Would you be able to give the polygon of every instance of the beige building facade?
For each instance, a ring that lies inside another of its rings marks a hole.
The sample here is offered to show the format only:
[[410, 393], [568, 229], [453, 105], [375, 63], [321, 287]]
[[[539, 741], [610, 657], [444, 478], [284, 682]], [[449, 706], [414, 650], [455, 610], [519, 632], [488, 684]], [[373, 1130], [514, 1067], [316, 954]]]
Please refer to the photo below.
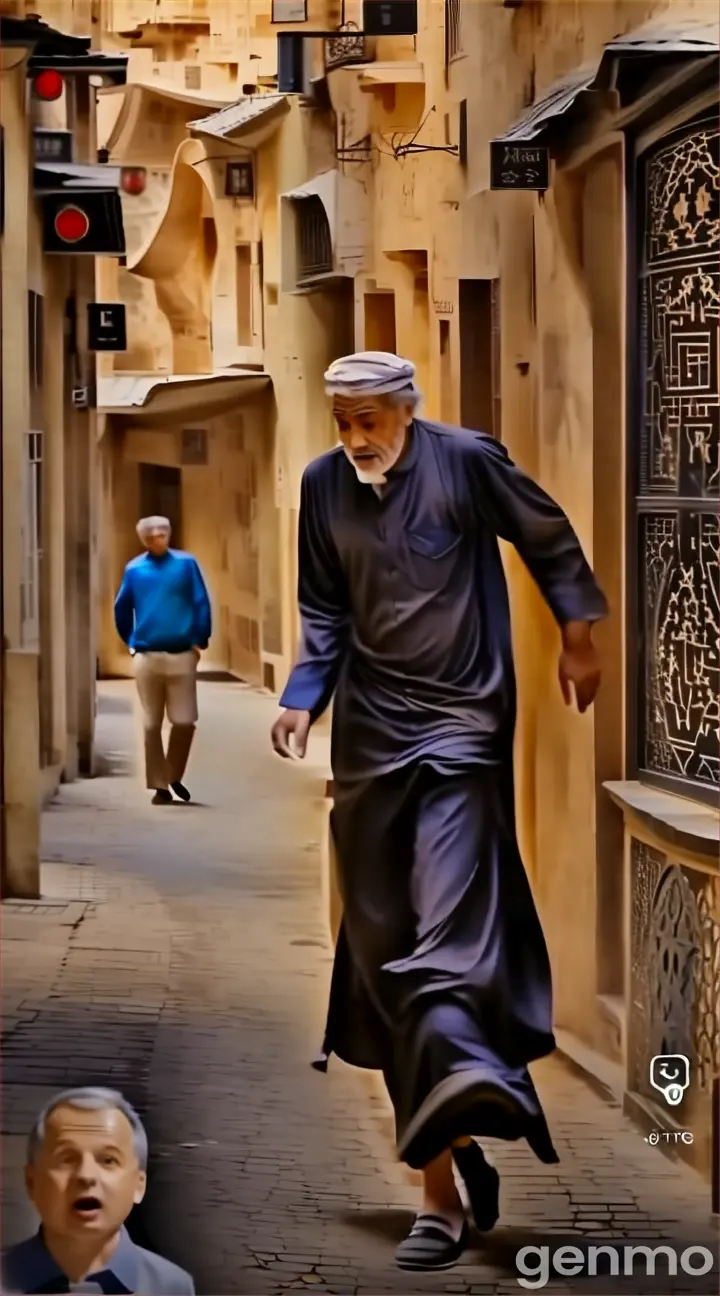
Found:
[[[718, 1071], [718, 1025], [717, 716], [711, 702], [712, 653], [671, 628], [679, 601], [708, 643], [716, 620], [704, 573], [714, 569], [712, 501], [717, 490], [716, 280], [705, 286], [718, 227], [711, 192], [716, 140], [706, 126], [718, 88], [712, 69], [718, 29], [709, 3], [500, 4], [420, 2], [417, 36], [363, 37], [363, 6], [347, 4], [342, 14], [300, 8], [304, 20], [279, 32], [342, 32], [303, 41], [299, 93], [282, 97], [272, 82], [272, 54], [266, 43], [269, 5], [234, 8], [256, 16], [237, 49], [262, 52], [270, 79], [237, 103], [192, 124], [173, 156], [164, 253], [162, 229], [126, 269], [160, 284], [179, 244], [178, 225], [194, 209], [195, 249], [208, 248], [198, 185], [181, 190], [184, 157], [205, 177], [205, 221], [212, 212], [219, 243], [194, 350], [199, 367], [254, 364], [249, 352], [229, 353], [241, 282], [262, 314], [262, 338], [246, 326], [244, 335], [269, 381], [257, 432], [274, 485], [257, 504], [258, 584], [276, 592], [275, 637], [258, 628], [255, 678], [277, 689], [294, 649], [294, 543], [300, 474], [308, 458], [332, 443], [319, 378], [327, 358], [353, 348], [394, 349], [415, 359], [429, 417], [491, 430], [566, 508], [609, 596], [614, 614], [597, 632], [606, 670], [601, 704], [582, 721], [563, 709], [556, 680], [557, 630], [513, 552], [508, 553], [520, 702], [517, 748], [518, 811], [523, 850], [547, 932], [554, 972], [558, 1033], [564, 1047], [615, 1089], [638, 1119], [653, 1123], [667, 1114], [650, 1081], [651, 1057], [670, 1051], [689, 1055], [695, 1080], [679, 1117], [694, 1125], [693, 1160], [710, 1177], [719, 1133], [710, 1116]], [[490, 143], [509, 133], [507, 145], [550, 149], [550, 181], [545, 191], [516, 193], [491, 188]], [[705, 550], [701, 565], [688, 569], [693, 543], [678, 492], [653, 464], [671, 462], [689, 440], [710, 466], [693, 490]], [[667, 264], [683, 239], [672, 273], [685, 308], [651, 301], [634, 245], [654, 238]], [[701, 391], [682, 387], [672, 347], [696, 346], [708, 356]], [[253, 199], [224, 197], [222, 176], [229, 162], [246, 159], [253, 165]], [[668, 169], [663, 148], [678, 148], [687, 185], [683, 198], [661, 190]], [[231, 631], [215, 645], [216, 664], [237, 671]], [[642, 177], [654, 177], [658, 210], [646, 207]], [[647, 340], [647, 311], [659, 311], [651, 325], [668, 351]], [[685, 654], [682, 669], [658, 664]], [[235, 241], [234, 309], [230, 262]]]
[[[297, 641], [295, 550], [300, 477], [306, 462], [335, 441], [320, 377], [329, 359], [356, 348], [397, 350], [416, 361], [428, 417], [491, 431], [566, 509], [609, 597], [613, 614], [596, 632], [605, 663], [602, 701], [583, 719], [564, 709], [557, 684], [558, 631], [514, 553], [507, 551], [520, 708], [516, 753], [518, 817], [523, 852], [548, 937], [554, 973], [558, 1040], [645, 1124], [693, 1127], [694, 1143], [679, 1146], [708, 1178], [718, 1175], [720, 880], [718, 869], [717, 551], [718, 397], [717, 13], [712, 0], [418, 0], [416, 34], [369, 37], [361, 0], [211, 0], [118, 1], [99, 10], [103, 48], [128, 53], [128, 85], [98, 95], [98, 142], [112, 164], [137, 170], [137, 191], [124, 195], [125, 263], [101, 262], [97, 298], [127, 306], [128, 347], [98, 364], [100, 670], [130, 673], [112, 623], [112, 597], [135, 546], [134, 523], [140, 512], [166, 512], [207, 573], [217, 626], [207, 665], [279, 692]], [[689, 1056], [693, 1083], [674, 1113], [651, 1084], [651, 1059], [665, 1052]], [[517, 158], [534, 152], [549, 165], [547, 184], [519, 192]], [[491, 176], [492, 141], [500, 172]]]
[[[275, 37], [261, 12], [245, 46], [236, 45], [231, 23], [227, 39], [240, 58], [238, 76], [253, 77], [253, 92], [236, 101], [236, 86], [218, 73], [219, 36], [210, 32], [196, 47], [203, 91], [189, 91], [165, 71], [172, 62], [173, 34], [161, 25], [143, 33], [144, 57], [152, 40], [152, 77], [130, 43], [130, 70], [127, 89], [100, 97], [99, 121], [107, 123], [105, 139], [111, 162], [143, 171], [144, 192], [124, 199], [128, 249], [125, 266], [104, 266], [103, 293], [107, 300], [123, 300], [128, 312], [128, 352], [105, 358], [99, 369], [98, 403], [102, 425], [106, 529], [101, 579], [104, 583], [101, 670], [111, 674], [128, 674], [129, 660], [113, 629], [111, 601], [124, 565], [136, 550], [135, 521], [142, 512], [163, 512], [172, 518], [177, 540], [196, 554], [206, 574], [214, 607], [215, 631], [205, 665], [276, 690], [290, 664], [295, 641], [294, 542], [298, 480], [307, 460], [332, 444], [332, 429], [316, 376], [334, 356], [336, 347], [353, 348], [352, 252], [336, 232], [335, 255], [344, 265], [312, 294], [298, 290], [292, 206], [281, 197], [322, 173], [337, 181], [332, 113], [314, 113], [263, 83], [274, 78]], [[333, 188], [329, 202], [355, 202], [350, 181], [340, 197]]]
[[[94, 360], [88, 350], [87, 305], [95, 300], [95, 256], [76, 255], [77, 243], [53, 236], [52, 214], [67, 206], [63, 188], [70, 176], [75, 184], [71, 206], [76, 216], [99, 214], [93, 233], [103, 225], [97, 194], [102, 185], [106, 210], [112, 212], [114, 173], [98, 173], [94, 137], [95, 113], [89, 78], [112, 82], [124, 78], [125, 59], [97, 60], [77, 23], [84, 17], [91, 29], [91, 13], [66, 13], [62, 30], [25, 18], [23, 5], [2, 3], [1, 106], [3, 212], [0, 255], [2, 330], [2, 823], [0, 843], [2, 895], [35, 897], [40, 893], [39, 822], [41, 805], [54, 794], [60, 782], [94, 773], [96, 642], [95, 630], [96, 464], [93, 408]], [[38, 150], [58, 130], [71, 142], [69, 170]], [[58, 93], [42, 99], [40, 77], [58, 78]], [[72, 67], [61, 76], [53, 68], [64, 61]]]

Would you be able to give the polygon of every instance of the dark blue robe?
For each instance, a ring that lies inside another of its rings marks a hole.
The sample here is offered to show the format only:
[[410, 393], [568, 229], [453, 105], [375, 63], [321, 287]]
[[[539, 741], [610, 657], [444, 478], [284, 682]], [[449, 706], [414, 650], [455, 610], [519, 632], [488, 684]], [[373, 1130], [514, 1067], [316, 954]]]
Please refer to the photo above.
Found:
[[546, 948], [516, 840], [512, 759], [515, 716], [515, 691], [508, 596], [497, 537], [515, 544], [559, 623], [603, 619], [608, 609], [568, 520], [555, 503], [513, 464], [500, 444], [487, 436], [415, 420], [408, 450], [379, 494], [359, 480], [340, 447], [311, 462], [303, 476], [299, 532], [299, 595], [303, 643], [280, 704], [320, 716], [333, 696], [332, 759], [335, 798], [332, 819], [344, 911], [333, 971], [326, 1048], [354, 1066], [383, 1070], [395, 1111], [399, 1156], [419, 1168], [461, 1135], [527, 1139], [542, 1161], [557, 1160], [526, 1064], [553, 1050], [550, 968]]

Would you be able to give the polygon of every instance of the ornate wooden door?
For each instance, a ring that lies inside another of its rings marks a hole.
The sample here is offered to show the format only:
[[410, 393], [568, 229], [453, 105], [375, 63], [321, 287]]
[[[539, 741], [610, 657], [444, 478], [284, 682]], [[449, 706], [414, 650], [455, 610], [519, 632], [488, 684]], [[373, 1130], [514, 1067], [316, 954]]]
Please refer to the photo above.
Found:
[[637, 334], [640, 390], [639, 426], [635, 428], [637, 579], [636, 583], [638, 767], [642, 777], [698, 799], [716, 800], [720, 786], [720, 655], [719, 572], [720, 405], [718, 356], [720, 312], [720, 136], [716, 112], [667, 134], [640, 159], [637, 185], [640, 227], [639, 305]]

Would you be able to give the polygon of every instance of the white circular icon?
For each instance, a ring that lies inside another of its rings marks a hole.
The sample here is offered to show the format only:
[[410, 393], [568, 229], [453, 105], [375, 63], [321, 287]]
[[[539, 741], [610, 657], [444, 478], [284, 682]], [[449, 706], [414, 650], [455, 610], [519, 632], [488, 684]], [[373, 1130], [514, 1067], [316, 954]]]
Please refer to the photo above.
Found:
[[661, 1093], [669, 1106], [676, 1106], [680, 1104], [686, 1091], [690, 1084], [690, 1059], [684, 1055], [657, 1055], [651, 1059], [650, 1068], [650, 1084]]

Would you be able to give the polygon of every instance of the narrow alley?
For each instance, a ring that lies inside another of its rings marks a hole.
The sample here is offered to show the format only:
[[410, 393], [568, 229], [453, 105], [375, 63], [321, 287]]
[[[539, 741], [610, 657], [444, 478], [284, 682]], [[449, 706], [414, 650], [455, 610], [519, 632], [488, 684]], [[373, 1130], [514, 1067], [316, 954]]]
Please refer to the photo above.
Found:
[[[199, 1292], [275, 1293], [312, 1286], [327, 1293], [446, 1292], [491, 1293], [517, 1290], [513, 1255], [524, 1245], [608, 1237], [702, 1241], [708, 1191], [689, 1169], [666, 1159], [559, 1061], [552, 1058], [535, 1069], [562, 1159], [558, 1167], [541, 1167], [523, 1146], [497, 1149], [504, 1190], [501, 1227], [448, 1276], [400, 1275], [393, 1266], [393, 1248], [407, 1226], [417, 1195], [416, 1180], [393, 1161], [391, 1124], [377, 1080], [335, 1063], [324, 1077], [308, 1065], [321, 1038], [331, 957], [321, 899], [319, 843], [323, 781], [321, 768], [280, 762], [271, 754], [268, 733], [276, 705], [270, 697], [235, 684], [201, 684], [201, 721], [190, 779], [197, 803], [153, 810], [133, 771], [135, 744], [131, 685], [111, 682], [100, 687], [98, 726], [103, 776], [64, 787], [45, 816], [41, 902], [7, 901], [3, 913], [5, 1244], [24, 1236], [32, 1222], [22, 1188], [24, 1136], [42, 1102], [61, 1087], [92, 1082], [121, 1088], [147, 1121], [151, 1145], [150, 1187], [136, 1237], [193, 1272]], [[701, 1281], [685, 1279], [689, 1290], [705, 1290]]]

